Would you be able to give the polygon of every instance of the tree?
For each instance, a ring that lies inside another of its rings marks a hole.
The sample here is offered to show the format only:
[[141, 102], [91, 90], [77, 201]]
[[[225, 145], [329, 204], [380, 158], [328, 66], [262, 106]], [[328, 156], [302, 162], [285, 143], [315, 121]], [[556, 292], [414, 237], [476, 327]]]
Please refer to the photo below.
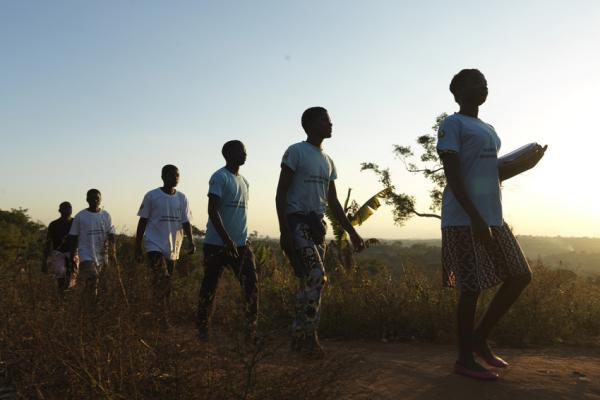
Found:
[[21, 259], [35, 259], [41, 257], [41, 252], [45, 232], [42, 224], [32, 221], [28, 214], [28, 210], [19, 208], [8, 211], [0, 210], [0, 262], [7, 263], [11, 263]]
[[445, 112], [436, 117], [435, 123], [432, 127], [432, 133], [419, 136], [416, 141], [421, 150], [418, 160], [414, 162], [415, 154], [410, 146], [393, 145], [393, 152], [402, 162], [409, 173], [422, 174], [432, 185], [429, 193], [431, 202], [429, 209], [432, 213], [420, 212], [416, 210], [414, 196], [403, 193], [397, 193], [390, 176], [389, 168], [381, 169], [379, 165], [371, 162], [361, 164], [361, 171], [368, 170], [374, 172], [383, 186], [388, 192], [384, 202], [393, 208], [393, 219], [396, 224], [402, 225], [409, 219], [415, 215], [420, 217], [441, 218], [436, 212], [441, 209], [442, 193], [447, 182], [443, 170], [443, 166], [436, 150], [436, 135], [442, 121], [448, 116]]

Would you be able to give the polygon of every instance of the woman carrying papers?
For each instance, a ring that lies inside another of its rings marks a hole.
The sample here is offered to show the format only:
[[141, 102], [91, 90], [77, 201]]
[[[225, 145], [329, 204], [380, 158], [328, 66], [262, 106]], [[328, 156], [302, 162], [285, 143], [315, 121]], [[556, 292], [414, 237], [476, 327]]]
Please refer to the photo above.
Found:
[[[457, 314], [459, 355], [455, 365], [456, 373], [477, 379], [490, 380], [496, 379], [498, 375], [479, 364], [474, 357], [474, 352], [488, 365], [498, 368], [507, 367], [507, 363], [495, 354], [489, 346], [487, 339], [495, 325], [517, 299], [531, 280], [531, 270], [512, 232], [503, 220], [500, 187], [500, 182], [533, 167], [543, 157], [546, 147], [537, 146], [517, 163], [498, 163], [498, 153], [501, 142], [493, 127], [478, 118], [479, 106], [485, 102], [488, 94], [487, 82], [483, 74], [474, 68], [460, 71], [452, 80], [449, 88], [460, 107], [459, 112], [449, 116], [443, 121], [438, 132], [437, 150], [443, 163], [447, 184], [443, 194], [442, 207], [442, 257], [444, 284], [460, 290]], [[502, 284], [478, 325], [474, 329], [474, 319], [477, 301], [481, 291], [498, 285]]]

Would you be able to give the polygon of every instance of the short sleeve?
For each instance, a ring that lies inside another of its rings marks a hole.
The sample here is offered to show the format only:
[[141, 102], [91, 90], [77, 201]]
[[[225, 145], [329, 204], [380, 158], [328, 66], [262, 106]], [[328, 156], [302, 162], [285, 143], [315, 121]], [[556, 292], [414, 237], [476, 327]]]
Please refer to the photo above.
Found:
[[460, 138], [461, 124], [456, 118], [448, 117], [441, 122], [437, 135], [438, 139], [436, 148], [438, 153], [441, 154], [448, 152], [459, 153], [461, 149], [461, 142]]
[[500, 151], [502, 142], [495, 129], [491, 124], [488, 124], [488, 125], [492, 130], [494, 133], [494, 139], [497, 151], [498, 152]]
[[243, 179], [243, 181], [246, 187], [246, 200], [249, 200], [249, 183], [246, 179], [242, 177]]
[[144, 197], [139, 209], [137, 215], [142, 218], [149, 218], [151, 211], [151, 196], [149, 191]]
[[211, 177], [209, 181], [209, 188], [208, 195], [214, 195], [220, 198], [223, 196], [223, 192], [225, 185], [225, 178], [223, 174], [219, 172], [215, 172]]
[[80, 219], [79, 215], [76, 215], [72, 222], [71, 227], [69, 231], [69, 235], [76, 236], [78, 236], [80, 233]]
[[334, 163], [333, 160], [332, 161], [330, 157], [329, 159], [331, 166], [330, 182], [331, 181], [333, 181], [337, 179], [337, 171]]
[[114, 225], [112, 224], [112, 220], [110, 215], [107, 211], [105, 215], [105, 216], [107, 224], [107, 234], [116, 234], [116, 231]]
[[186, 223], [191, 221], [192, 217], [191, 211], [189, 205], [189, 203], [185, 195], [182, 194], [182, 202], [181, 213], [182, 211], [181, 219], [182, 223]]
[[295, 172], [298, 166], [300, 159], [300, 154], [299, 150], [297, 146], [290, 146], [286, 151], [283, 156], [282, 161], [282, 166], [285, 165]]

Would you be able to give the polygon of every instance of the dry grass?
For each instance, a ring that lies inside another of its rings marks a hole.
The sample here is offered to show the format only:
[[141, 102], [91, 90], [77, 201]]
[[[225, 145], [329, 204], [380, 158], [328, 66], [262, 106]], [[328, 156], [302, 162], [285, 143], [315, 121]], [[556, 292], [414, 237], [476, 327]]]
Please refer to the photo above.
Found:
[[[230, 274], [226, 274], [219, 291], [211, 346], [198, 342], [193, 328], [198, 289], [202, 273], [198, 257], [182, 261], [175, 277], [171, 311], [172, 328], [164, 333], [153, 323], [149, 284], [145, 266], [132, 262], [130, 239], [122, 238], [119, 249], [122, 286], [114, 269], [107, 269], [103, 275], [99, 303], [95, 311], [88, 311], [80, 302], [81, 291], [75, 290], [64, 300], [57, 298], [53, 280], [40, 274], [36, 263], [25, 261], [0, 266], [0, 361], [9, 366], [10, 378], [21, 398], [60, 399], [102, 398], [111, 399], [268, 399], [336, 398], [338, 379], [351, 363], [350, 358], [308, 362], [292, 356], [288, 351], [287, 330], [293, 308], [294, 279], [290, 268], [274, 244], [263, 242], [255, 246], [260, 282], [260, 326], [265, 339], [256, 347], [245, 346], [241, 337], [243, 320], [239, 286]], [[399, 278], [393, 278], [388, 267], [369, 273], [331, 272], [329, 285], [325, 292], [321, 334], [328, 337], [449, 342], [454, 340], [454, 292], [442, 289], [437, 277], [427, 276], [418, 268], [409, 266]], [[532, 285], [495, 331], [495, 341], [514, 346], [559, 343], [596, 343], [600, 333], [600, 281], [535, 265]]]

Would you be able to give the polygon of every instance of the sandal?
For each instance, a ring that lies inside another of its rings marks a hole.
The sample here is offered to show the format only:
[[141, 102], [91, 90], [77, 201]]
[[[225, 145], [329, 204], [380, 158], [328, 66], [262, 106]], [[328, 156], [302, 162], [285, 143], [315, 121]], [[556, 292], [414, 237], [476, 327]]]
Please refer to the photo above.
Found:
[[492, 371], [488, 370], [479, 371], [467, 367], [463, 365], [457, 361], [454, 366], [454, 370], [456, 374], [468, 377], [473, 379], [480, 380], [486, 380], [486, 381], [498, 379], [498, 374]]
[[509, 363], [504, 360], [501, 358], [493, 354], [493, 353], [489, 356], [484, 355], [482, 352], [478, 351], [474, 351], [475, 354], [480, 358], [487, 364], [490, 366], [497, 368], [505, 368], [509, 366]]
[[473, 352], [487, 364], [490, 366], [497, 368], [505, 368], [509, 366], [509, 363], [504, 360], [493, 353], [486, 340], [478, 337], [474, 337], [474, 346]]

